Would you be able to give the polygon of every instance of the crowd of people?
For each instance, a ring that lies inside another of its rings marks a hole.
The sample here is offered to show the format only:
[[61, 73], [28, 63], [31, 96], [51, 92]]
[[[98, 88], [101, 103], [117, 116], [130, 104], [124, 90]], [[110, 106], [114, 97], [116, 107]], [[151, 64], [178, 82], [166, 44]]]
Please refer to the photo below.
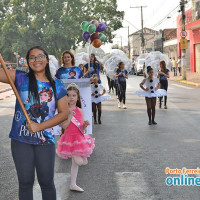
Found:
[[[90, 63], [83, 65], [75, 66], [75, 61], [74, 54], [68, 50], [64, 51], [61, 56], [61, 66], [56, 73], [56, 79], [53, 79], [50, 70], [48, 53], [42, 48], [38, 46], [32, 48], [27, 52], [26, 59], [28, 64], [29, 72], [23, 72], [17, 69], [9, 71], [10, 76], [15, 85], [24, 104], [26, 110], [31, 120], [30, 124], [27, 122], [18, 101], [16, 101], [15, 112], [12, 126], [10, 134], [12, 154], [16, 169], [19, 183], [19, 200], [33, 200], [33, 189], [35, 170], [36, 170], [40, 187], [41, 187], [43, 200], [56, 200], [56, 191], [54, 183], [54, 175], [55, 151], [59, 157], [65, 159], [72, 158], [71, 171], [71, 180], [70, 189], [81, 192], [85, 191], [76, 184], [79, 166], [88, 164], [87, 158], [91, 155], [95, 146], [95, 139], [90, 136], [86, 133], [86, 129], [91, 123], [84, 119], [81, 107], [80, 91], [77, 85], [73, 83], [73, 79], [89, 78], [91, 82], [91, 101], [93, 118], [94, 124], [102, 124], [101, 118], [102, 110], [102, 101], [107, 100], [110, 96], [102, 85], [100, 74], [102, 68], [102, 64], [93, 53], [90, 57]], [[148, 125], [156, 125], [155, 118], [156, 97], [160, 97], [160, 109], [162, 105], [162, 98], [164, 95], [164, 108], [167, 109], [167, 92], [169, 72], [164, 61], [160, 61], [160, 69], [156, 77], [154, 77], [153, 69], [149, 65], [147, 68], [147, 75], [140, 84], [141, 90], [137, 91], [136, 95], [145, 97], [149, 121]], [[128, 78], [128, 73], [123, 62], [119, 62], [114, 72], [114, 76], [110, 77], [107, 73], [108, 87], [108, 93], [115, 93], [118, 99], [118, 108], [123, 109], [127, 109], [126, 104], [126, 82]], [[63, 130], [56, 149], [56, 142], [52, 127], [61, 124]], [[0, 69], [0, 82], [9, 83], [8, 79], [2, 69]], [[72, 83], [66, 88], [60, 79], [72, 79]]]

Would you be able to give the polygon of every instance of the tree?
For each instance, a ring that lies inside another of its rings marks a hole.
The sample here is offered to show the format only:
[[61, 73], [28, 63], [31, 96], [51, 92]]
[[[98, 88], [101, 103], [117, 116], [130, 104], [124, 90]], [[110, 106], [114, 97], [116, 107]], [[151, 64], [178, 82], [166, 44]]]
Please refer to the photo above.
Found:
[[75, 49], [83, 41], [82, 36], [82, 32], [80, 25], [82, 21], [91, 21], [92, 19], [96, 19], [100, 22], [107, 24], [107, 29], [105, 33], [107, 37], [107, 42], [111, 42], [114, 36], [112, 32], [122, 27], [122, 22], [124, 14], [123, 12], [117, 10], [117, 4], [116, 0], [49, 0], [3, 0], [0, 4], [0, 46], [1, 52], [5, 59], [14, 60], [13, 52], [17, 52], [24, 56], [29, 48], [33, 46], [39, 45], [45, 48], [49, 54], [55, 54], [59, 59], [61, 52], [67, 49]]

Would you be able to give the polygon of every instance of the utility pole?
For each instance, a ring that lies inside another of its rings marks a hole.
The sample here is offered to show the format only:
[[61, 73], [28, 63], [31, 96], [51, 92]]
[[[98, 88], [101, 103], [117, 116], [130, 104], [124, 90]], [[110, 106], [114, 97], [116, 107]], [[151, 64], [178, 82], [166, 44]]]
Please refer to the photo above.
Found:
[[123, 28], [127, 28], [128, 30], [128, 50], [129, 54], [128, 52], [129, 58], [130, 60], [130, 47], [129, 34], [129, 26], [125, 27], [121, 27]]
[[145, 42], [143, 28], [143, 8], [148, 7], [146, 6], [138, 6], [136, 7], [129, 7], [132, 8], [140, 8], [141, 10], [141, 45], [142, 53], [144, 53]]
[[128, 48], [129, 56], [129, 60], [131, 58], [130, 53], [130, 46], [129, 33], [129, 25], [128, 28]]
[[[186, 80], [186, 50], [185, 48], [181, 48], [181, 60], [182, 72], [183, 80]], [[187, 3], [187, 1], [183, 0], [181, 0], [180, 3], [180, 9], [182, 13], [182, 32], [185, 32], [185, 3]], [[181, 34], [181, 38], [182, 40], [186, 38], [185, 37], [184, 34]]]

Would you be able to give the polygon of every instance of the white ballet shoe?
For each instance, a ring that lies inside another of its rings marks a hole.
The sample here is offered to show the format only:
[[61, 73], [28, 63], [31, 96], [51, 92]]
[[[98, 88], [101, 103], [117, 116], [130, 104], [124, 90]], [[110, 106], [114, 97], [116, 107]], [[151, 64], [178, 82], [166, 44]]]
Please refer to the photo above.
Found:
[[83, 165], [87, 165], [88, 163], [88, 162], [87, 158], [83, 158]]
[[74, 186], [70, 185], [70, 190], [74, 191], [83, 192], [84, 192], [84, 190], [78, 186], [76, 185]]

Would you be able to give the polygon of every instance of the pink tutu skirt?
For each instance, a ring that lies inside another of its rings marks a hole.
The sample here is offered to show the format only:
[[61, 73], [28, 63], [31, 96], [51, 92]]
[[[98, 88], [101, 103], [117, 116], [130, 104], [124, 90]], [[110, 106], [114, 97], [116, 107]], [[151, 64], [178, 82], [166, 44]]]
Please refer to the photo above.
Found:
[[80, 156], [85, 158], [90, 157], [90, 156], [92, 153], [95, 146], [94, 141], [95, 143], [95, 139], [91, 137], [87, 134], [83, 135], [80, 131], [78, 131], [74, 134], [75, 133], [67, 133], [65, 130], [65, 132], [60, 138], [58, 141], [57, 149], [56, 152], [58, 156], [64, 159], [66, 159], [70, 158], [74, 156]]

